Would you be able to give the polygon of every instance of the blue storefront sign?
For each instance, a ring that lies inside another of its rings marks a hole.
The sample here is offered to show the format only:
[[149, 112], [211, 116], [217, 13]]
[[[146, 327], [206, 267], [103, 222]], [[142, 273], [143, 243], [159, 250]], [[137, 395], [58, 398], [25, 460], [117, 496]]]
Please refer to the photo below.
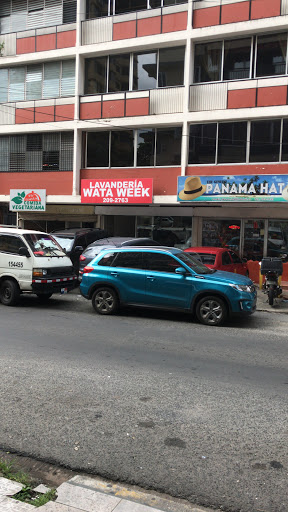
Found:
[[288, 202], [288, 175], [245, 175], [237, 176], [228, 175], [226, 176], [182, 176], [178, 178], [177, 200], [180, 202], [233, 202]]

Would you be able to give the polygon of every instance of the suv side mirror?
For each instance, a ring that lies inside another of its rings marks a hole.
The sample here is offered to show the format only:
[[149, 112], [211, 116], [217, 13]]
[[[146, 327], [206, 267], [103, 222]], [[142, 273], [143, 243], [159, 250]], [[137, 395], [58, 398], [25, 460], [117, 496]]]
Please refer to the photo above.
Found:
[[22, 245], [19, 249], [18, 253], [20, 256], [31, 257], [30, 253], [27, 248], [28, 247], [23, 246]]
[[175, 273], [178, 274], [183, 275], [183, 277], [186, 273], [186, 270], [182, 267], [178, 267], [175, 269]]

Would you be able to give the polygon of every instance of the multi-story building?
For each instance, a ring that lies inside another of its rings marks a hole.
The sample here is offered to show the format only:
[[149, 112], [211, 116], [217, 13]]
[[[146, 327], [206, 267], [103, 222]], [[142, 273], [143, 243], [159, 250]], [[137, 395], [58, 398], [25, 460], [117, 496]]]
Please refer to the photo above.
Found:
[[82, 226], [102, 226], [115, 235], [152, 236], [162, 243], [182, 247], [190, 245], [230, 245], [249, 258], [259, 259], [265, 254], [273, 256], [286, 251], [288, 228], [288, 71], [287, 66], [288, 0], [78, 0], [4, 0], [0, 4], [0, 222], [14, 222], [15, 213], [9, 211], [10, 190], [46, 190], [46, 211], [17, 211], [18, 221], [28, 227], [50, 230], [65, 227]]

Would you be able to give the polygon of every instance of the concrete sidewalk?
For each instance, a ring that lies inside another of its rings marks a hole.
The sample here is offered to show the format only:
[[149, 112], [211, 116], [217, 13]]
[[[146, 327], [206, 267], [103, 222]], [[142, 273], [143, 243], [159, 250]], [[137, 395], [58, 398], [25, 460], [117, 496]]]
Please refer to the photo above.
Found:
[[[157, 493], [153, 493], [135, 488], [122, 486], [117, 484], [113, 484], [96, 478], [77, 475], [66, 482], [62, 483], [56, 490], [57, 496], [56, 501], [51, 501], [41, 506], [36, 509], [33, 505], [27, 504], [16, 500], [12, 497], [22, 489], [23, 485], [19, 483], [0, 477], [0, 508], [1, 512], [34, 512], [38, 510], [41, 512], [212, 512], [211, 509], [195, 506], [184, 500], [170, 498]], [[35, 491], [44, 493], [50, 489], [41, 485], [35, 488]]]
[[284, 290], [281, 298], [276, 299], [273, 306], [270, 306], [268, 302], [268, 296], [263, 291], [258, 288], [257, 293], [257, 311], [266, 311], [272, 313], [288, 313], [288, 291]]

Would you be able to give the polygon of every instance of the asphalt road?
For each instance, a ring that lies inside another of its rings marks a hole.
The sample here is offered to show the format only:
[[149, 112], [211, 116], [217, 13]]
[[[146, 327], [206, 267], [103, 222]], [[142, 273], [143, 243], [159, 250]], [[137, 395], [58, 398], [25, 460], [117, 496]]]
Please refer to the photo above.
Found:
[[188, 499], [192, 502], [233, 512], [288, 512], [288, 451], [287, 396], [288, 386], [287, 329], [288, 315], [259, 313], [244, 321], [235, 321], [217, 329], [193, 323], [188, 316], [136, 310], [123, 312], [113, 317], [102, 317], [95, 314], [90, 303], [78, 295], [69, 295], [51, 299], [47, 305], [40, 305], [36, 297], [22, 298], [19, 308], [0, 307], [0, 447], [113, 479], [136, 484]]

